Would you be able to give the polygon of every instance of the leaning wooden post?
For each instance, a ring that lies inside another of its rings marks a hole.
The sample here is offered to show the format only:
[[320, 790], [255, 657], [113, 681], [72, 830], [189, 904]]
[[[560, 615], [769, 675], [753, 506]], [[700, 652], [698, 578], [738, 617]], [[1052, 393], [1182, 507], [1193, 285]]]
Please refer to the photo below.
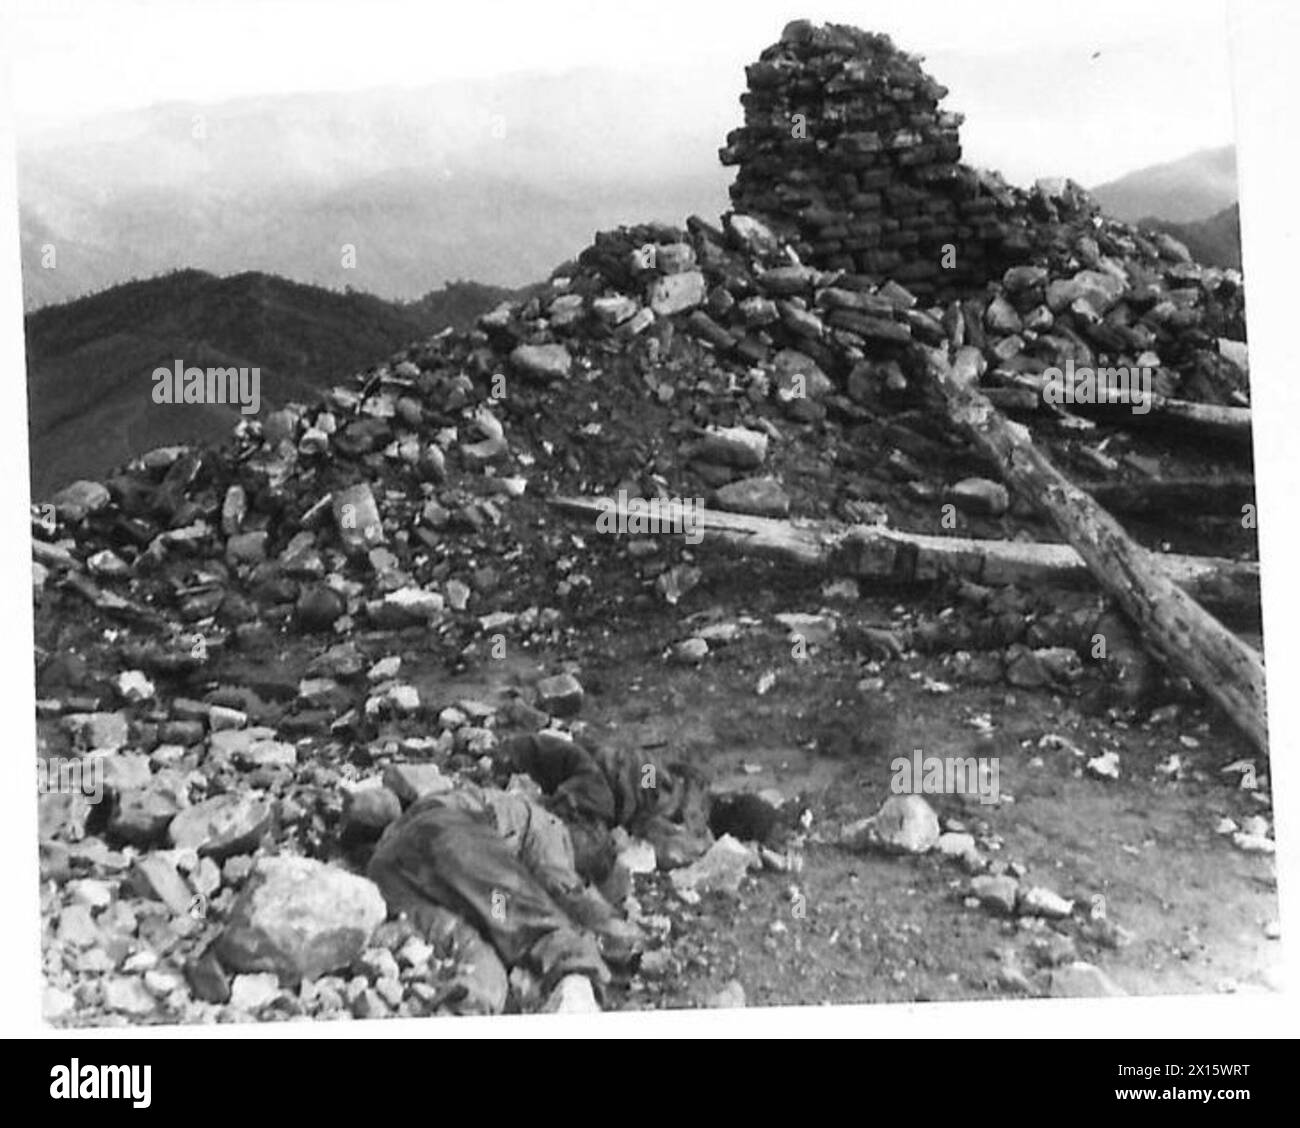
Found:
[[1215, 700], [1261, 752], [1267, 753], [1266, 686], [1262, 656], [1239, 639], [1171, 580], [1152, 554], [1130, 539], [1115, 519], [1088, 494], [1071, 483], [1033, 443], [1027, 429], [1001, 416], [969, 376], [958, 375], [942, 350], [926, 349], [927, 367], [954, 425], [1000, 468], [1002, 477], [1019, 495], [1040, 509], [1076, 550], [1098, 582], [1141, 629], [1149, 646]]

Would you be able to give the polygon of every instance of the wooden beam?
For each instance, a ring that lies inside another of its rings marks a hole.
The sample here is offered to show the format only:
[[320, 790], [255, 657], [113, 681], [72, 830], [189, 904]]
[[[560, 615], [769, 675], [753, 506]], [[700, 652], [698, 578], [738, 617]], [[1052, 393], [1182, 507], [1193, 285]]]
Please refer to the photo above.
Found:
[[1052, 405], [1043, 398], [1043, 378], [1025, 374], [994, 370], [988, 377], [996, 385], [985, 390], [991, 402], [1009, 412], [1053, 413], [1066, 412], [1087, 417], [1096, 417], [1110, 424], [1136, 428], [1159, 427], [1229, 440], [1236, 444], [1250, 445], [1252, 437], [1252, 412], [1250, 408], [1208, 404], [1165, 397], [1152, 393], [1147, 400], [1149, 410], [1137, 414], [1116, 389], [1101, 388], [1096, 390], [1098, 402]]
[[[807, 520], [779, 520], [698, 507], [692, 512], [702, 537], [701, 546], [726, 549], [809, 567], [820, 567], [852, 577], [907, 583], [926, 583], [954, 577], [990, 585], [1057, 583], [1066, 586], [1091, 585], [1092, 577], [1082, 558], [1070, 545], [939, 536], [905, 532], [880, 526], [849, 525]], [[1152, 557], [1173, 581], [1207, 603], [1259, 613], [1259, 568], [1258, 563], [1161, 553]], [[594, 518], [604, 511], [598, 500], [558, 496], [549, 504], [576, 516]], [[667, 503], [660, 509], [667, 521], [685, 517], [680, 503]]]
[[952, 422], [998, 467], [1007, 484], [1049, 518], [1080, 555], [1096, 579], [1141, 630], [1147, 645], [1174, 668], [1184, 673], [1222, 707], [1257, 749], [1267, 753], [1266, 686], [1262, 656], [1235, 636], [1175, 582], [1158, 557], [1132, 541], [1115, 519], [1084, 491], [1068, 480], [1033, 443], [1027, 429], [1002, 417], [971, 379], [954, 371], [945, 351], [925, 348], [926, 368]]
[[1139, 481], [1082, 481], [1077, 484], [1110, 512], [1136, 516], [1168, 517], [1171, 513], [1194, 517], [1233, 515], [1240, 519], [1246, 505], [1255, 503], [1255, 485], [1253, 477], [1248, 475], [1227, 475], [1214, 478], [1170, 478]]

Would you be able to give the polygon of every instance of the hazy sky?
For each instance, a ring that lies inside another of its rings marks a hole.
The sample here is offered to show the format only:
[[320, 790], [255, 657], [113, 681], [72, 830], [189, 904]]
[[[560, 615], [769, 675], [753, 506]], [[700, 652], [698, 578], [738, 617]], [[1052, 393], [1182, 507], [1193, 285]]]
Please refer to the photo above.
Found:
[[632, 68], [645, 74], [646, 91], [670, 116], [696, 112], [703, 101], [727, 100], [739, 124], [743, 67], [797, 15], [889, 32], [902, 47], [925, 55], [929, 71], [952, 89], [946, 105], [967, 114], [963, 137], [969, 162], [1004, 170], [1013, 180], [1065, 172], [1087, 183], [1233, 139], [1227, 15], [1223, 0], [1094, 0], [1080, 3], [1037, 0], [943, 3], [926, 0], [817, 4], [763, 0], [661, 0], [635, 7], [620, 0], [482, 0], [452, 5], [434, 0], [84, 0], [18, 0], [9, 37], [14, 102], [20, 133], [166, 100], [214, 101], [250, 94], [428, 84], [445, 79], [590, 66]]

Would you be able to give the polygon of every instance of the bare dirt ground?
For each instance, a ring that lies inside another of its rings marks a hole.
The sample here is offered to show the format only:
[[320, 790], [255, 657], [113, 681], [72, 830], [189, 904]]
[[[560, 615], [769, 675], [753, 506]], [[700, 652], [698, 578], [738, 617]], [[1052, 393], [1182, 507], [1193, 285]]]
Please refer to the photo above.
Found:
[[[1214, 830], [1219, 818], [1256, 814], [1258, 805], [1219, 769], [1244, 751], [1223, 723], [1197, 715], [1162, 726], [1122, 728], [1041, 691], [962, 687], [938, 697], [920, 688], [926, 664], [915, 659], [883, 664], [881, 690], [861, 690], [864, 671], [855, 656], [832, 644], [806, 662], [794, 662], [784, 631], [759, 628], [743, 643], [717, 650], [700, 671], [664, 666], [661, 655], [675, 631], [670, 621], [593, 640], [578, 653], [581, 670], [600, 670], [587, 712], [592, 734], [647, 748], [669, 747], [704, 766], [723, 787], [776, 788], [812, 811], [812, 833], [873, 814], [889, 793], [889, 760], [917, 748], [999, 757], [1003, 802], [991, 807], [956, 796], [931, 799], [938, 810], [1001, 844], [998, 855], [1026, 866], [1028, 880], [1100, 909], [1132, 938], [1116, 947], [1106, 930], [1019, 926], [963, 904], [964, 874], [945, 860], [854, 855], [830, 843], [808, 845], [802, 873], [751, 877], [736, 900], [712, 894], [696, 909], [674, 904], [671, 975], [630, 986], [620, 1006], [695, 1006], [735, 978], [752, 1004], [816, 1004], [992, 998], [1016, 993], [997, 974], [1013, 952], [1029, 970], [1039, 961], [1063, 959], [1049, 933], [1069, 938], [1079, 958], [1100, 965], [1115, 983], [1131, 994], [1178, 994], [1277, 987], [1279, 945], [1264, 935], [1277, 910], [1272, 860], [1242, 853]], [[1035, 747], [1045, 732], [1061, 733], [1085, 751], [1116, 750], [1123, 765], [1120, 781], [1091, 778], [1072, 754]], [[1185, 765], [1176, 778], [1157, 770], [1173, 754]], [[772, 689], [760, 697], [755, 686], [767, 670], [778, 674]], [[970, 719], [992, 717], [992, 735], [971, 728]], [[647, 906], [675, 900], [661, 891], [646, 895]], [[856, 612], [887, 616], [890, 607], [867, 605]], [[805, 897], [805, 913], [794, 912], [793, 890]], [[731, 614], [755, 614], [748, 599]]]
[[[1099, 966], [1114, 985], [1133, 995], [1278, 990], [1280, 945], [1267, 934], [1278, 915], [1273, 859], [1240, 851], [1215, 826], [1224, 816], [1239, 822], [1262, 809], [1225, 766], [1249, 754], [1247, 746], [1217, 714], [1186, 705], [1169, 721], [1133, 724], [1080, 708], [1082, 694], [968, 684], [952, 676], [945, 657], [867, 658], [837, 637], [796, 661], [785, 629], [771, 617], [781, 611], [833, 611], [849, 638], [854, 621], [876, 623], [941, 613], [943, 602], [901, 604], [895, 597], [829, 602], [803, 577], [741, 564], [712, 568], [681, 609], [648, 599], [619, 613], [604, 599], [559, 649], [516, 652], [453, 676], [416, 634], [372, 639], [376, 655], [400, 653], [410, 680], [433, 707], [469, 698], [502, 705], [548, 672], [572, 669], [587, 689], [580, 729], [598, 741], [661, 753], [699, 765], [717, 790], [777, 790], [811, 812], [800, 872], [751, 874], [736, 897], [709, 893], [694, 907], [677, 898], [665, 873], [637, 877], [634, 891], [645, 915], [667, 921], [666, 960], [615, 984], [607, 1004], [620, 1009], [702, 1006], [735, 980], [751, 1006], [982, 999], [1075, 990], [1044, 988], [1050, 969], [1078, 959]], [[1023, 868], [1022, 884], [1044, 886], [1088, 909], [1059, 922], [1007, 917], [966, 902], [969, 875], [950, 859], [852, 852], [837, 843], [837, 829], [874, 813], [890, 793], [890, 760], [914, 750], [999, 758], [1001, 802], [987, 805], [961, 795], [928, 797], [940, 815], [972, 831], [993, 860]], [[707, 622], [739, 624], [739, 638], [714, 648], [699, 668], [675, 665], [665, 658], [672, 644]], [[1118, 753], [1122, 774], [1115, 780], [1090, 776], [1084, 759], [1064, 747], [1038, 747], [1048, 733], [1062, 736], [1088, 757], [1109, 750]], [[318, 648], [297, 643], [274, 655], [273, 677], [291, 684]], [[601, 585], [631, 582], [629, 576], [606, 575]], [[770, 689], [757, 691], [764, 674], [776, 675]]]

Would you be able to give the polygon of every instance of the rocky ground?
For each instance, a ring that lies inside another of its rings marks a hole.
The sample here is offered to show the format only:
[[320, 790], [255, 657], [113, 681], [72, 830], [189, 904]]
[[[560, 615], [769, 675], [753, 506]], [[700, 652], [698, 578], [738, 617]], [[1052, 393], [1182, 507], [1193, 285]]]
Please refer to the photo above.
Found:
[[[1052, 541], [1052, 528], [949, 430], [922, 387], [918, 349], [941, 348], [1013, 391], [1060, 361], [1153, 364], [1160, 393], [1208, 403], [1248, 403], [1240, 276], [1193, 265], [1177, 244], [1100, 219], [1075, 189], [1046, 187], [1005, 207], [1032, 207], [1041, 242], [1026, 262], [966, 299], [924, 308], [901, 286], [807, 268], [756, 220], [610, 232], [553, 277], [548, 295], [486, 315], [475, 332], [440, 335], [393, 356], [327, 397], [243, 426], [224, 448], [154, 450], [103, 483], [79, 483], [33, 511], [39, 758], [102, 776], [101, 802], [63, 786], [40, 790], [46, 1017], [60, 1025], [367, 1017], [453, 1013], [1273, 989], [1276, 909], [1268, 767], [1189, 683], [1160, 668], [1096, 592], [1017, 588], [957, 580], [891, 585], [687, 543], [681, 535], [609, 535], [549, 504], [558, 495], [706, 498], [716, 508], [954, 535]], [[566, 814], [553, 780], [530, 778], [503, 754], [512, 737], [541, 731], [577, 736], [634, 764], [668, 764], [706, 787], [702, 827], [677, 810], [669, 838], [642, 837], [626, 818], [601, 828], [618, 860], [589, 875], [629, 940], [616, 951], [601, 932], [602, 967], [554, 976], [494, 943], [493, 921], [453, 899], [420, 925], [397, 917], [367, 868], [376, 838], [427, 795], [491, 795]], [[1184, 436], [1057, 412], [1032, 418], [1036, 441], [1079, 480], [1135, 485], [1241, 472], [1242, 452]], [[1131, 533], [1153, 549], [1255, 559], [1253, 524], [1209, 507], [1125, 518]], [[913, 752], [997, 759], [999, 797], [890, 795], [891, 760]], [[1232, 624], [1258, 642], [1258, 620]]]

